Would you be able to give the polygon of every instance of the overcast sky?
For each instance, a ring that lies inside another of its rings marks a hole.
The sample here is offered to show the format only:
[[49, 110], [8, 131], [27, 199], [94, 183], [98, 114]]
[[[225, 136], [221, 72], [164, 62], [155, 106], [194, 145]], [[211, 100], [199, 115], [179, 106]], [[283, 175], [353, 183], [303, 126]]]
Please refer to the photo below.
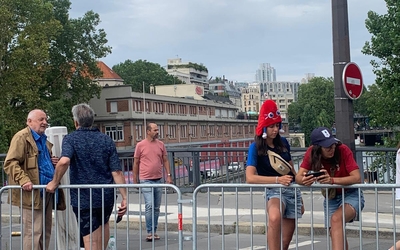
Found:
[[[225, 75], [229, 80], [253, 82], [260, 63], [270, 63], [276, 70], [278, 81], [300, 81], [306, 73], [314, 73], [318, 76], [329, 77], [333, 75], [332, 52], [331, 0], [106, 0], [72, 0], [71, 17], [78, 17], [90, 10], [99, 13], [102, 21], [99, 27], [106, 31], [112, 53], [102, 60], [111, 67], [128, 59], [135, 61], [141, 59], [165, 66], [168, 58], [181, 58], [185, 62], [203, 63], [208, 69], [210, 78]], [[372, 10], [381, 14], [386, 12], [385, 0], [348, 0], [351, 60], [359, 65], [362, 71], [365, 85], [373, 83], [375, 78], [369, 62], [372, 58], [361, 53], [362, 47], [371, 37], [365, 27], [368, 10]]]

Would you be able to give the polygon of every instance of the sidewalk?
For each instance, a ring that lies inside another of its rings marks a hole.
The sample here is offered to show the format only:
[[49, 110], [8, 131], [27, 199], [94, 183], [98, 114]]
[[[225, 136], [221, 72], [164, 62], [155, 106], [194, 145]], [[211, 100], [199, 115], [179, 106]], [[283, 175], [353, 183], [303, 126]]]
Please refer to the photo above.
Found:
[[[182, 227], [184, 232], [191, 232], [194, 221], [197, 226], [197, 232], [203, 232], [231, 234], [237, 232], [242, 233], [265, 234], [267, 217], [265, 207], [266, 202], [262, 192], [244, 193], [225, 193], [213, 192], [211, 193], [198, 193], [196, 198], [197, 208], [194, 212], [192, 206], [193, 195], [189, 193], [182, 194]], [[346, 235], [358, 235], [362, 232], [365, 237], [375, 237], [378, 233], [380, 238], [393, 237], [393, 228], [400, 228], [400, 218], [398, 214], [400, 210], [392, 201], [391, 193], [381, 193], [377, 196], [373, 193], [364, 193], [365, 199], [365, 207], [361, 215], [361, 221], [347, 223]], [[310, 235], [312, 230], [315, 235], [327, 235], [324, 225], [323, 198], [317, 191], [312, 195], [303, 191], [303, 198], [306, 210], [302, 218], [298, 219], [297, 230], [298, 235]], [[163, 196], [159, 220], [159, 231], [167, 227], [168, 231], [178, 231], [179, 226], [178, 213], [178, 197], [176, 193], [169, 193]], [[141, 223], [144, 229], [144, 199], [136, 192], [129, 192], [129, 211], [117, 227], [125, 230], [129, 221], [129, 229], [138, 229]], [[3, 194], [1, 198], [2, 202], [2, 223], [9, 223], [10, 217], [10, 212], [12, 212], [13, 223], [19, 223], [20, 215], [18, 207], [11, 207], [7, 202], [7, 195]], [[114, 216], [111, 216], [110, 227], [114, 227]], [[193, 218], [195, 211], [197, 215], [195, 221]], [[378, 214], [374, 209], [377, 208]], [[392, 214], [395, 209], [395, 215]]]

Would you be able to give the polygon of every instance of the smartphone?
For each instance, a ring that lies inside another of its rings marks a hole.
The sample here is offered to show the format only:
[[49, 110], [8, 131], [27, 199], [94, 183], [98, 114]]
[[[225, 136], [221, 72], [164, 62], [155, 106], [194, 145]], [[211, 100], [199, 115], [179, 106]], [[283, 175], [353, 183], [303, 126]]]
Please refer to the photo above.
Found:
[[[122, 216], [118, 216], [116, 222], [117, 223], [118, 223], [122, 220]], [[120, 210], [121, 209], [117, 210], [120, 211]]]
[[116, 222], [117, 223], [118, 223], [122, 220], [122, 216], [118, 216]]
[[321, 171], [317, 172], [315, 172], [307, 173], [305, 176], [307, 177], [311, 175], [314, 177], [317, 177], [321, 176], [325, 174], [325, 172]]

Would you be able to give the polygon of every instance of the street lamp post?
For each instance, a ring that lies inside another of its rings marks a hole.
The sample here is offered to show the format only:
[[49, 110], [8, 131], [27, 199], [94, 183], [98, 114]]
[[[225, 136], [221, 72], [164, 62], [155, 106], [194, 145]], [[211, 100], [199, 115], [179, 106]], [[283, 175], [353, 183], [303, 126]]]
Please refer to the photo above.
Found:
[[144, 113], [143, 111], [144, 117], [143, 115], [144, 123], [144, 128], [146, 129], [147, 124], [146, 123], [146, 111], [147, 113], [146, 106], [145, 92], [145, 88], [144, 81], [142, 82], [143, 92], [143, 101]]

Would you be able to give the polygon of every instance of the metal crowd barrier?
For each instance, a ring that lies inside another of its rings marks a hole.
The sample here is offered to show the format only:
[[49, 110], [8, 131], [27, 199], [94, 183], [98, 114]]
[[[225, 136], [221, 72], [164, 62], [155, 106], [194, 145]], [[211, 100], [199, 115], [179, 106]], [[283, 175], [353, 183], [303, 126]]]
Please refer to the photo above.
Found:
[[[181, 192], [176, 186], [168, 184], [160, 184], [156, 185], [144, 184], [134, 184], [118, 185], [60, 185], [59, 188], [63, 190], [67, 198], [69, 189], [78, 189], [78, 193], [83, 190], [88, 189], [92, 198], [100, 198], [98, 197], [92, 197], [93, 190], [102, 189], [101, 199], [104, 206], [104, 189], [109, 188], [114, 189], [114, 193], [119, 196], [116, 201], [113, 212], [110, 217], [109, 223], [110, 227], [110, 233], [116, 240], [116, 249], [120, 250], [125, 249], [155, 249], [161, 245], [166, 249], [183, 249], [182, 213]], [[0, 249], [4, 250], [19, 249], [23, 249], [23, 235], [21, 215], [22, 211], [19, 207], [13, 206], [7, 202], [8, 196], [8, 192], [12, 189], [16, 189], [22, 192], [21, 187], [8, 185], [0, 189], [1, 204], [0, 209], [1, 218], [0, 223]], [[76, 223], [76, 217], [68, 200], [66, 210], [62, 211], [53, 212], [53, 222], [52, 232], [49, 249], [75, 250], [80, 249], [80, 230]], [[146, 242], [145, 207], [144, 199], [140, 192], [146, 188], [151, 188], [154, 196], [154, 188], [162, 188], [162, 202], [160, 208], [160, 213], [157, 233], [161, 238], [161, 240]], [[120, 222], [116, 224], [118, 206], [121, 202], [121, 198], [118, 194], [118, 188], [127, 188], [129, 194], [127, 198], [128, 210]], [[34, 190], [42, 190], [46, 187], [42, 185], [35, 185]], [[104, 239], [105, 233], [103, 229], [101, 233]], [[45, 191], [43, 198], [47, 195]], [[103, 250], [107, 247], [103, 245]], [[92, 209], [89, 214], [92, 215]], [[91, 217], [90, 222], [94, 219]], [[43, 238], [43, 242], [47, 239]]]
[[[127, 188], [129, 192], [127, 199], [128, 204], [128, 211], [120, 223], [116, 224], [116, 214], [112, 213], [110, 220], [110, 234], [116, 238], [117, 250], [130, 249], [191, 249], [195, 250], [212, 249], [229, 249], [250, 250], [265, 249], [268, 243], [265, 236], [268, 232], [267, 223], [268, 219], [265, 195], [266, 188], [300, 188], [305, 206], [305, 212], [301, 218], [297, 218], [294, 234], [289, 249], [331, 249], [331, 241], [329, 233], [324, 226], [324, 217], [323, 198], [320, 192], [321, 188], [329, 188], [333, 186], [316, 184], [310, 187], [299, 186], [295, 184], [288, 187], [278, 185], [238, 184], [204, 184], [196, 188], [185, 200], [177, 186], [166, 184], [151, 185], [145, 184], [103, 185], [63, 185], [59, 187], [65, 191], [73, 189], [98, 189], [113, 188], [116, 196], [119, 188]], [[394, 184], [359, 184], [340, 188], [355, 188], [364, 192], [365, 206], [358, 221], [346, 224], [345, 233], [349, 240], [349, 249], [387, 249], [400, 239], [399, 225], [400, 221], [399, 208], [396, 204], [395, 189], [400, 187]], [[1, 218], [0, 223], [0, 247], [5, 250], [16, 249], [22, 249], [21, 212], [18, 208], [7, 203], [7, 193], [12, 189], [22, 190], [19, 186], [7, 186], [0, 189], [1, 204], [0, 209]], [[77, 239], [71, 241], [71, 234], [79, 235], [79, 229], [72, 230], [76, 221], [70, 205], [66, 210], [61, 212], [53, 212], [53, 228], [49, 249], [81, 249], [76, 245]], [[163, 192], [159, 222], [158, 233], [162, 239], [158, 241], [145, 242], [145, 238], [147, 234], [145, 227], [144, 210], [144, 200], [141, 194], [142, 188], [157, 188], [163, 188]], [[35, 186], [34, 189], [42, 189], [46, 186]], [[120, 196], [115, 203], [119, 205], [121, 201]]]
[[[202, 184], [219, 183], [245, 183], [245, 169], [247, 158], [248, 147], [221, 147], [217, 148], [197, 147], [188, 147], [184, 148], [168, 147], [167, 149], [172, 175], [174, 180], [174, 184], [180, 188], [181, 192], [192, 192], [197, 187]], [[366, 147], [356, 147], [356, 152], [355, 157], [358, 164], [363, 173], [361, 173], [365, 183], [381, 184], [385, 183], [390, 184], [395, 182], [395, 158], [396, 148]], [[132, 184], [133, 154], [134, 150], [118, 151], [122, 168], [125, 175], [126, 184]], [[291, 153], [295, 169], [297, 170], [302, 161], [306, 148], [291, 147]], [[7, 179], [2, 167], [6, 154], [0, 154], [0, 186], [7, 186]]]
[[[267, 188], [300, 188], [305, 206], [305, 212], [302, 218], [297, 218], [295, 230], [289, 249], [332, 249], [330, 236], [324, 225], [324, 217], [323, 198], [321, 194], [321, 188], [331, 188], [332, 185], [315, 184], [311, 187], [306, 187], [294, 184], [288, 187], [283, 187], [277, 184], [272, 185], [246, 184], [204, 184], [195, 189], [193, 196], [192, 221], [193, 241], [192, 249], [267, 249], [268, 242], [265, 236], [268, 232], [267, 223], [268, 219], [265, 195]], [[395, 195], [395, 189], [400, 187], [400, 185], [388, 184], [360, 184], [350, 186], [364, 192], [365, 206], [359, 217], [359, 221], [347, 223], [344, 231], [349, 240], [349, 249], [387, 249], [400, 239], [400, 221], [399, 208], [396, 204]], [[203, 233], [207, 235], [206, 240], [197, 237]], [[336, 186], [340, 188], [349, 188], [349, 186]]]

